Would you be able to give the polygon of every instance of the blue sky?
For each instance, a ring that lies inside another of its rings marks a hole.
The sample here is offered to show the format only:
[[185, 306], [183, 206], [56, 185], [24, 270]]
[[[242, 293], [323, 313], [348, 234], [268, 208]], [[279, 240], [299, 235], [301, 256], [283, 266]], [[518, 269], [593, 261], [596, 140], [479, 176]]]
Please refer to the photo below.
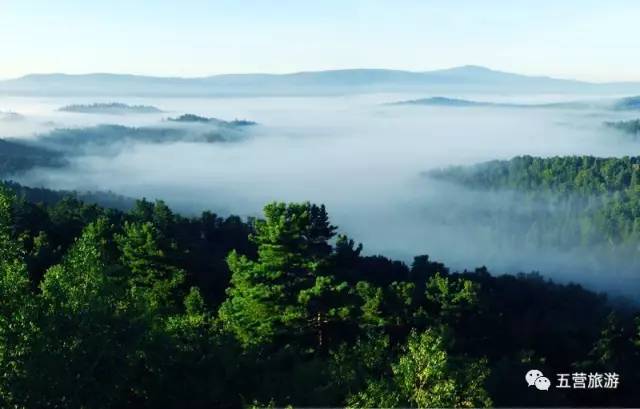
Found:
[[424, 0], [365, 1], [347, 0], [290, 1], [286, 0], [184, 0], [180, 1], [146, 0], [105, 0], [101, 1], [59, 0], [0, 0], [0, 78], [10, 78], [28, 73], [59, 72], [75, 73], [106, 72], [180, 76], [193, 76], [241, 72], [284, 72], [359, 67], [405, 69], [419, 71], [471, 64], [507, 71], [597, 81], [640, 80], [640, 0], [539, 0], [535, 1], [457, 0], [428, 1]]

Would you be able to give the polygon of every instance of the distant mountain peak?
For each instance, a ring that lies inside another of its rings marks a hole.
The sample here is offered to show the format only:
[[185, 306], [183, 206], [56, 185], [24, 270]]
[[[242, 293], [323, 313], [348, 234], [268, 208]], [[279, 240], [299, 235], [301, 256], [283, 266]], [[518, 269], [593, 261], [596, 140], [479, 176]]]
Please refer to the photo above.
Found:
[[456, 70], [460, 71], [481, 72], [501, 72], [484, 66], [476, 65], [462, 65], [464, 66], [459, 66], [450, 68], [449, 70], [451, 71]]

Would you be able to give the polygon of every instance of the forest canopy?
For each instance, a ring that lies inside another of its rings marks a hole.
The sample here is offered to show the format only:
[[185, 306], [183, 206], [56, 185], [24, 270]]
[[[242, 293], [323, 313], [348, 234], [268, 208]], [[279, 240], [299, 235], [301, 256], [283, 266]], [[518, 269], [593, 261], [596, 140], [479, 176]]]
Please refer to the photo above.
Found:
[[481, 216], [500, 233], [508, 230], [503, 226], [516, 225], [520, 227], [509, 240], [524, 240], [541, 248], [548, 246], [565, 251], [587, 249], [596, 259], [597, 269], [608, 275], [612, 265], [637, 279], [637, 267], [640, 263], [640, 157], [604, 158], [584, 156], [541, 158], [528, 156], [522, 156], [506, 161], [493, 161], [467, 167], [452, 167], [429, 172], [429, 177], [479, 192], [489, 192], [511, 198], [512, 207], [507, 209], [502, 208], [495, 214], [489, 212]]
[[[91, 205], [65, 195], [46, 203], [30, 201], [13, 186], [0, 189], [0, 403], [6, 407], [237, 407], [242, 405], [385, 407], [464, 407], [524, 405], [631, 405], [637, 401], [639, 331], [635, 308], [616, 306], [604, 297], [573, 284], [559, 285], [534, 274], [492, 276], [486, 268], [455, 272], [425, 255], [416, 256], [411, 266], [382, 256], [362, 256], [363, 246], [338, 232], [324, 206], [307, 203], [271, 203], [264, 207], [264, 218], [244, 220], [205, 212], [196, 218], [175, 214], [165, 203], [140, 200], [127, 212]], [[566, 370], [616, 370], [625, 386], [617, 390], [600, 390], [585, 394], [558, 390], [546, 396], [527, 388], [523, 374], [532, 367], [550, 372]]]

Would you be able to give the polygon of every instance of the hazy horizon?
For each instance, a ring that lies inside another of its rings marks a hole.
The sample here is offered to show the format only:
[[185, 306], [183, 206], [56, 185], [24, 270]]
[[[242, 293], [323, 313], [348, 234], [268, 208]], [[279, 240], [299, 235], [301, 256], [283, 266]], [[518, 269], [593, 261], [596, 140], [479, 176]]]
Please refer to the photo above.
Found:
[[[592, 249], [577, 247], [570, 253], [528, 245], [513, 245], [499, 240], [506, 235], [524, 236], [525, 227], [513, 224], [490, 231], [473, 215], [492, 213], [494, 218], [517, 209], [518, 195], [483, 194], [423, 178], [422, 172], [452, 165], [467, 165], [495, 159], [508, 159], [518, 155], [550, 156], [580, 154], [602, 156], [622, 156], [637, 153], [637, 143], [601, 126], [603, 121], [633, 118], [633, 112], [592, 109], [534, 109], [392, 106], [384, 104], [412, 96], [386, 94], [321, 97], [233, 98], [122, 98], [118, 100], [134, 105], [152, 105], [164, 110], [160, 113], [119, 115], [63, 113], [56, 109], [71, 103], [101, 102], [101, 98], [0, 98], [9, 107], [26, 115], [23, 121], [5, 122], [0, 128], [4, 136], [21, 136], [29, 139], [57, 128], [79, 128], [115, 123], [132, 127], [167, 127], [166, 118], [188, 113], [229, 120], [239, 118], [259, 122], [247, 132], [247, 140], [228, 144], [181, 142], [159, 143], [129, 142], [110, 148], [98, 146], [71, 157], [69, 166], [56, 169], [34, 169], [14, 179], [26, 185], [78, 191], [111, 191], [131, 197], [166, 200], [175, 210], [191, 215], [207, 209], [222, 214], [260, 217], [262, 206], [271, 201], [309, 201], [326, 204], [334, 222], [343, 232], [364, 244], [366, 254], [382, 254], [409, 262], [413, 256], [425, 253], [458, 269], [487, 266], [495, 273], [541, 270], [545, 276], [562, 281], [577, 278], [585, 285], [629, 293], [640, 287], [640, 282], [628, 272], [627, 264], [617, 261], [616, 281], [599, 277], [606, 260], [595, 264]], [[507, 102], [554, 102], [578, 99], [571, 96], [515, 96], [493, 95], [486, 99]], [[537, 257], [543, 250], [545, 259]]]
[[[280, 3], [252, 0], [246, 2], [189, 0], [181, 2], [157, 1], [86, 3], [70, 0], [54, 2], [5, 0], [0, 18], [0, 36], [12, 39], [3, 44], [3, 64], [0, 68], [0, 78], [9, 79], [36, 72], [63, 72], [72, 74], [92, 72], [128, 73], [142, 75], [192, 77], [230, 73], [279, 73], [364, 67], [424, 71], [467, 65], [485, 66], [502, 71], [594, 82], [640, 81], [640, 55], [626, 51], [638, 47], [636, 15], [640, 14], [640, 4], [630, 0], [617, 0], [604, 3], [571, 0], [560, 3], [549, 0], [511, 4], [493, 0], [480, 3], [466, 1], [448, 2], [405, 0], [398, 2], [339, 1], [333, 0], [320, 3]], [[24, 53], [36, 49], [39, 53]]]
[[461, 69], [475, 69], [504, 74], [517, 75], [525, 77], [553, 79], [561, 80], [582, 82], [592, 84], [601, 84], [635, 82], [640, 82], [640, 79], [628, 81], [624, 80], [619, 81], [609, 80], [595, 81], [585, 80], [569, 77], [558, 77], [544, 73], [530, 74], [525, 74], [487, 66], [472, 64], [462, 64], [464, 65], [449, 66], [426, 69], [410, 69], [379, 67], [368, 67], [360, 66], [336, 68], [320, 68], [303, 70], [275, 72], [255, 71], [222, 72], [199, 75], [191, 75], [169, 74], [163, 75], [151, 72], [142, 73], [134, 72], [112, 72], [104, 70], [85, 72], [40, 71], [25, 72], [20, 75], [12, 77], [0, 77], [0, 81], [12, 80], [35, 75], [45, 76], [50, 75], [80, 76], [104, 75], [146, 77], [154, 78], [173, 79], [202, 79], [221, 76], [265, 75], [272, 76], [282, 76], [315, 73], [359, 71], [387, 71], [404, 72], [418, 74], [449, 71]]

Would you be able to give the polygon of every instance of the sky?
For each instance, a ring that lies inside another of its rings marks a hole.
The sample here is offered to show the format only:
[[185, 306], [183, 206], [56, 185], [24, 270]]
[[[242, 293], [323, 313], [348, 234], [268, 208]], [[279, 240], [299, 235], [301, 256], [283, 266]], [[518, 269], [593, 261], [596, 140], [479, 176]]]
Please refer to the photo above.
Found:
[[134, 0], [83, 1], [79, 0], [0, 0], [0, 78], [12, 78], [31, 73], [61, 72], [74, 74], [96, 72], [128, 73], [147, 75], [192, 77], [226, 73], [285, 72], [349, 68], [384, 68], [423, 71], [465, 65], [480, 65], [499, 70], [599, 82], [612, 81], [640, 81], [640, 0], [510, 0], [392, 0], [327, 0], [317, 1], [295, 0]]

